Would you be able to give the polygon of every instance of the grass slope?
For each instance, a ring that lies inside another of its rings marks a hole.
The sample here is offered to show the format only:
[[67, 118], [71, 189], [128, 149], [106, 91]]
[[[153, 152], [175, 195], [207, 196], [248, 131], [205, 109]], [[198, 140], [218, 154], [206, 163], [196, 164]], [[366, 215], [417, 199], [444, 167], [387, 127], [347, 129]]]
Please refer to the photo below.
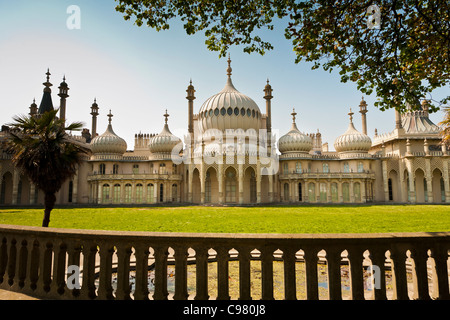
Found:
[[[134, 231], [177, 232], [218, 233], [367, 233], [390, 232], [435, 232], [450, 231], [450, 207], [442, 205], [363, 205], [359, 206], [278, 206], [256, 207], [212, 207], [192, 206], [184, 207], [92, 208], [61, 208], [52, 210], [50, 227], [57, 228]], [[43, 209], [6, 209], [0, 209], [0, 224], [40, 226], [43, 216]]]

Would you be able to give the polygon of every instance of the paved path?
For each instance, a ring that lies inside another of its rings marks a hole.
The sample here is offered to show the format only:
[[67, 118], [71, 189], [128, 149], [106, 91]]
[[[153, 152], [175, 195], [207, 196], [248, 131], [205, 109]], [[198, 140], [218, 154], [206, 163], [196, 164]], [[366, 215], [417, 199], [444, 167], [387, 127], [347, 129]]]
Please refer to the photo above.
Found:
[[0, 300], [40, 300], [23, 294], [0, 289]]

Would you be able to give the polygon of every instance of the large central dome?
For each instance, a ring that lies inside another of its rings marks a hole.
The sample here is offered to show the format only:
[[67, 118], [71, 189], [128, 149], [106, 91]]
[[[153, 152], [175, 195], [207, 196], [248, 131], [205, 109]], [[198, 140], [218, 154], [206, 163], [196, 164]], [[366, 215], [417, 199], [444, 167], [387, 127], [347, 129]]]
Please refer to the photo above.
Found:
[[206, 100], [200, 108], [198, 121], [200, 131], [203, 133], [210, 129], [217, 129], [223, 131], [227, 129], [241, 129], [245, 130], [250, 129], [259, 130], [261, 121], [261, 113], [259, 108], [253, 100], [247, 96], [239, 92], [234, 86], [231, 79], [231, 68], [230, 64], [231, 60], [229, 58], [228, 77], [225, 87], [218, 93]]

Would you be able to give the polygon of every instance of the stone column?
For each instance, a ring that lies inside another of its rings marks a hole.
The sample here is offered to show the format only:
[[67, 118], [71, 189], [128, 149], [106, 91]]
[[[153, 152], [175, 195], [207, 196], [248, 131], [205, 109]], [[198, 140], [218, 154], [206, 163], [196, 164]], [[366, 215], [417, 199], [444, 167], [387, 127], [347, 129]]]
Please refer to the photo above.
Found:
[[425, 158], [425, 176], [427, 187], [428, 204], [429, 203], [433, 203], [433, 189], [432, 178], [431, 165], [431, 161], [429, 157]]
[[415, 178], [413, 172], [413, 167], [412, 169], [413, 164], [412, 163], [412, 159], [408, 159], [406, 165], [406, 166], [408, 173], [409, 186], [410, 200], [411, 203], [416, 203], [415, 189], [415, 185], [414, 184]]
[[20, 177], [19, 173], [15, 168], [13, 171], [13, 182], [12, 199], [12, 204], [15, 205], [17, 204], [18, 185], [19, 183]]
[[243, 204], [244, 202], [244, 194], [243, 190], [244, 186], [244, 177], [243, 164], [241, 163], [239, 164], [238, 165], [238, 176], [239, 194], [239, 204]]
[[342, 182], [338, 182], [338, 199], [340, 200], [337, 200], [341, 203], [343, 203], [343, 199], [342, 186]]
[[388, 179], [387, 164], [387, 160], [382, 160], [382, 172], [383, 178], [384, 196], [384, 201], [387, 202], [389, 201], [389, 194]]
[[205, 168], [204, 161], [202, 161], [200, 169], [200, 178], [201, 196], [201, 203], [204, 204], [205, 202], [205, 187], [206, 173]]
[[188, 199], [187, 199], [189, 203], [192, 203], [193, 201], [193, 181], [193, 165], [191, 164], [189, 164], [189, 168], [188, 185]]
[[350, 201], [351, 203], [355, 203], [354, 190], [354, 183], [353, 178], [350, 182], [349, 189], [350, 197]]
[[224, 203], [223, 184], [223, 173], [224, 175], [223, 169], [223, 165], [222, 160], [218, 165], [218, 194], [219, 192], [218, 199], [220, 204], [222, 204]]
[[256, 185], [257, 203], [260, 204], [261, 202], [261, 164], [259, 159], [257, 160], [256, 175]]
[[97, 193], [98, 200], [98, 204], [102, 204], [102, 185], [100, 181], [98, 183], [98, 195]]
[[73, 179], [73, 183], [72, 198], [72, 203], [78, 203], [78, 180], [79, 176], [78, 175], [79, 170], [77, 167], [76, 173]]
[[273, 176], [270, 172], [268, 177], [269, 185], [269, 192], [268, 190], [269, 203], [272, 203], [274, 201], [273, 194]]
[[445, 197], [445, 201], [446, 203], [450, 203], [450, 190], [449, 171], [449, 157], [448, 159], [447, 157], [443, 159], [443, 173], [444, 185]]
[[[35, 203], [35, 198], [36, 188], [35, 184], [33, 184], [30, 180], [30, 190], [29, 203], [30, 205], [34, 205]], [[1, 189], [1, 185], [0, 187]]]

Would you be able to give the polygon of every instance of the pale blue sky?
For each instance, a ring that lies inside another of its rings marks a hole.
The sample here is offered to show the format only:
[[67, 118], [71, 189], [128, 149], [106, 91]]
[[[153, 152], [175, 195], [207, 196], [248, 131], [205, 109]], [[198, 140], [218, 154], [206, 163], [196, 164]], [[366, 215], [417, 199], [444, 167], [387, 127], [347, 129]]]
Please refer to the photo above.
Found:
[[[159, 133], [164, 125], [163, 115], [166, 108], [171, 116], [169, 122], [171, 130], [180, 137], [187, 129], [187, 110], [186, 89], [191, 78], [196, 90], [194, 113], [198, 111], [205, 100], [222, 89], [226, 80], [226, 58], [219, 59], [217, 52], [207, 51], [203, 34], [187, 36], [181, 24], [173, 22], [169, 31], [158, 32], [144, 26], [139, 28], [115, 11], [116, 2], [112, 0], [91, 1], [85, 0], [16, 0], [12, 1], [0, 0], [0, 111], [2, 124], [9, 122], [15, 114], [26, 114], [34, 97], [38, 106], [41, 99], [46, 69], [50, 68], [53, 86], [52, 95], [54, 106], [59, 107], [58, 87], [64, 74], [70, 88], [67, 106], [67, 117], [69, 121], [82, 121], [89, 130], [91, 126], [90, 107], [95, 96], [100, 108], [98, 130], [100, 134], [106, 130], [108, 109], [114, 114], [113, 125], [115, 132], [127, 141], [129, 150], [134, 147], [134, 133]], [[272, 115], [273, 127], [284, 134], [290, 129], [292, 107], [297, 111], [297, 125], [302, 132], [316, 132], [319, 128], [324, 141], [333, 149], [334, 140], [347, 129], [349, 107], [355, 112], [354, 122], [357, 129], [361, 131], [361, 120], [358, 106], [362, 96], [353, 83], [340, 84], [338, 72], [329, 73], [321, 70], [312, 71], [309, 63], [295, 64], [291, 43], [283, 37], [284, 27], [281, 21], [275, 31], [262, 33], [276, 48], [263, 56], [256, 54], [249, 55], [237, 47], [230, 49], [233, 72], [232, 80], [236, 88], [253, 99], [264, 114], [265, 106], [263, 90], [268, 77], [273, 88]], [[392, 131], [394, 124], [393, 111], [381, 112], [372, 105], [377, 98], [373, 95], [364, 98], [369, 103], [368, 124], [368, 134], [372, 138], [376, 127], [380, 133]], [[69, 30], [65, 24], [69, 16], [66, 12], [69, 5], [78, 5], [81, 10], [81, 30]], [[443, 116], [441, 112], [430, 117], [436, 124]], [[442, 98], [438, 91], [434, 98]]]

